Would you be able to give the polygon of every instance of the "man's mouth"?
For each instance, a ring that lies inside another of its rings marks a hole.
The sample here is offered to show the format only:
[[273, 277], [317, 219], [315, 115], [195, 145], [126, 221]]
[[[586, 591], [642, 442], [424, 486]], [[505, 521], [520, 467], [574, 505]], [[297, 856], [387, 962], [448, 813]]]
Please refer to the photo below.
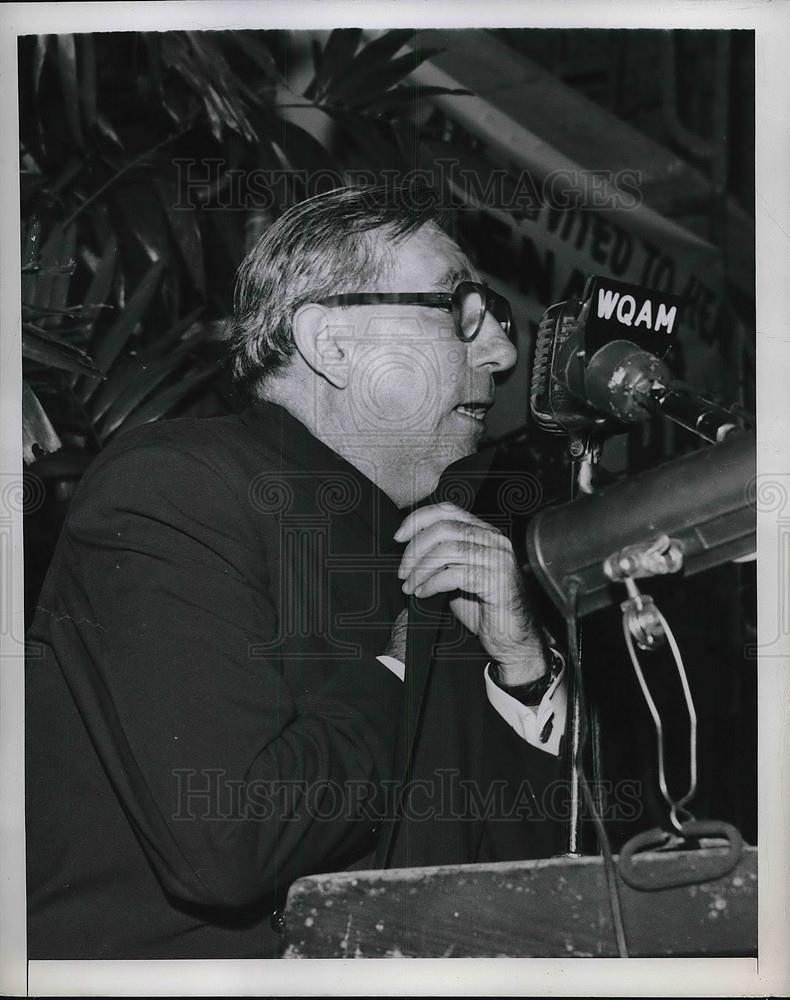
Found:
[[462, 415], [470, 418], [482, 423], [485, 419], [486, 414], [493, 404], [493, 401], [468, 401], [455, 406], [454, 410]]

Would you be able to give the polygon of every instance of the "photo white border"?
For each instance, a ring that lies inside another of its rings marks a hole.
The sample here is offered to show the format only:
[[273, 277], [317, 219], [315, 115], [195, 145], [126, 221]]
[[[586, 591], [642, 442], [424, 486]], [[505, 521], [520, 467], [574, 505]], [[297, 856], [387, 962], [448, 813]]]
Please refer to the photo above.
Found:
[[[755, 29], [756, 37], [758, 465], [760, 475], [790, 475], [790, 334], [790, 114], [790, 5], [767, 2], [648, 0], [504, 0], [427, 2], [335, 2], [331, 0], [261, 0], [257, 2], [87, 3], [4, 4], [0, 9], [0, 134], [7, 137], [0, 150], [0, 429], [0, 475], [21, 476], [21, 390], [19, 208], [16, 40], [17, 34], [49, 32], [243, 28], [422, 27], [579, 27]], [[789, 864], [790, 852], [790, 776], [788, 636], [780, 657], [776, 642], [759, 663], [759, 960], [673, 959], [643, 960], [574, 959], [569, 961], [514, 959], [125, 962], [31, 962], [28, 973], [25, 960], [24, 899], [23, 684], [21, 644], [9, 635], [0, 635], [0, 989], [5, 994], [30, 995], [293, 995], [328, 994], [367, 995], [440, 994], [447, 995], [644, 996], [785, 995], [790, 992]], [[760, 643], [780, 633], [779, 617], [790, 598], [790, 580], [767, 579], [761, 570], [759, 601]], [[22, 621], [22, 512], [13, 523], [10, 559], [15, 588], [12, 609], [18, 623]], [[777, 514], [760, 513], [758, 524], [759, 565], [776, 565]]]

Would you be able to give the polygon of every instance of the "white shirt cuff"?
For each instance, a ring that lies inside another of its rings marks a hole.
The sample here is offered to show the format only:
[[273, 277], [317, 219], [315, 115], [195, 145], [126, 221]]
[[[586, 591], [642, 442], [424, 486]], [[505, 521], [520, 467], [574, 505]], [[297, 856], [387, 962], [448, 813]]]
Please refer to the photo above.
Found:
[[488, 663], [485, 669], [484, 676], [488, 698], [492, 706], [520, 737], [534, 747], [555, 756], [559, 755], [561, 739], [564, 733], [567, 701], [567, 686], [565, 682], [565, 668], [559, 671], [539, 704], [532, 706], [526, 705], [508, 694], [491, 680]]
[[[484, 672], [487, 696], [492, 706], [520, 737], [533, 746], [554, 756], [558, 756], [565, 725], [567, 698], [567, 686], [565, 682], [565, 668], [559, 671], [540, 703], [535, 706], [525, 705], [508, 694], [491, 680], [488, 663]], [[403, 681], [405, 674], [405, 665], [398, 658], [387, 655], [380, 655], [376, 659]]]

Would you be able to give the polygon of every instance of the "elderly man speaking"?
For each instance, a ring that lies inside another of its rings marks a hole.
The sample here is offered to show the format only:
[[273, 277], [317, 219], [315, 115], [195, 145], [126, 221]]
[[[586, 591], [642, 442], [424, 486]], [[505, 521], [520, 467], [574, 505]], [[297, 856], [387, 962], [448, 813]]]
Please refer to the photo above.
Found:
[[477, 449], [495, 393], [495, 377], [516, 363], [509, 303], [479, 281], [467, 258], [439, 225], [430, 206], [404, 188], [344, 188], [307, 200], [284, 213], [252, 249], [240, 268], [231, 340], [233, 375], [250, 402], [242, 414], [209, 419], [167, 421], [127, 433], [98, 457], [75, 496], [31, 628], [27, 720], [29, 954], [31, 958], [228, 958], [276, 956], [280, 947], [281, 911], [289, 884], [304, 874], [353, 868], [492, 861], [549, 855], [557, 848], [547, 792], [557, 780], [565, 706], [561, 658], [551, 649], [527, 599], [511, 543], [502, 532], [464, 506], [438, 499], [443, 473], [480, 482]]

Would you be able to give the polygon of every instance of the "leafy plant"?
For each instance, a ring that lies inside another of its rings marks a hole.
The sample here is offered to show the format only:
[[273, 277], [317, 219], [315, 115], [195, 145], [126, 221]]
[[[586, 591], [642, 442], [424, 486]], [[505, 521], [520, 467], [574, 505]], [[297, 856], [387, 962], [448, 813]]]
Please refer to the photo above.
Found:
[[[24, 404], [24, 460], [38, 462], [43, 475], [78, 474], [96, 452], [123, 430], [179, 411], [215, 412], [234, 405], [220, 374], [221, 345], [235, 270], [249, 241], [322, 170], [405, 168], [411, 164], [415, 131], [412, 122], [421, 98], [447, 91], [408, 85], [408, 74], [435, 51], [415, 48], [401, 53], [415, 35], [411, 30], [390, 31], [365, 44], [360, 29], [340, 29], [313, 45], [313, 78], [301, 93], [288, 79], [300, 38], [290, 32], [184, 32], [30, 36], [20, 39]], [[239, 178], [263, 169], [268, 177], [286, 170], [293, 181], [285, 191], [272, 187], [255, 200], [233, 188]], [[299, 108], [319, 112], [318, 119], [300, 115]]]

